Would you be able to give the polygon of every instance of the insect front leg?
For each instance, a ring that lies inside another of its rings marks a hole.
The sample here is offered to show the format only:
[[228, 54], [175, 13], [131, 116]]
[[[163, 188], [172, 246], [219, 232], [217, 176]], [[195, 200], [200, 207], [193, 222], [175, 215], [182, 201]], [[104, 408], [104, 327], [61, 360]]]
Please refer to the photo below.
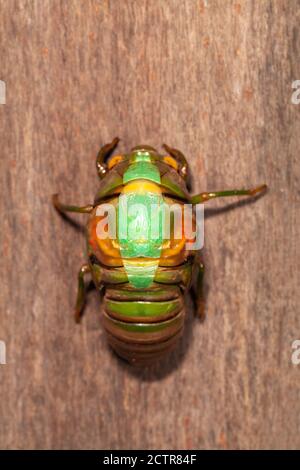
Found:
[[105, 175], [107, 173], [107, 169], [106, 160], [113, 150], [114, 150], [118, 143], [120, 139], [117, 137], [115, 138], [114, 138], [112, 142], [105, 145], [101, 148], [97, 156], [96, 165], [98, 176], [102, 179]]
[[90, 268], [88, 264], [83, 264], [85, 265], [82, 265], [78, 273], [78, 288], [76, 304], [75, 311], [75, 319], [76, 323], [79, 323], [81, 319], [83, 308], [85, 304], [86, 296], [86, 290], [84, 280], [84, 276], [89, 273], [90, 273]]
[[54, 194], [52, 197], [52, 201], [53, 205], [58, 211], [62, 213], [67, 212], [88, 213], [92, 212], [92, 211], [94, 207], [93, 205], [79, 206], [68, 205], [62, 204], [59, 200], [58, 194]]
[[164, 144], [161, 146], [177, 161], [180, 165], [180, 172], [181, 176], [185, 179], [187, 179], [188, 175], [188, 163], [183, 153], [177, 149], [169, 147], [168, 145]]

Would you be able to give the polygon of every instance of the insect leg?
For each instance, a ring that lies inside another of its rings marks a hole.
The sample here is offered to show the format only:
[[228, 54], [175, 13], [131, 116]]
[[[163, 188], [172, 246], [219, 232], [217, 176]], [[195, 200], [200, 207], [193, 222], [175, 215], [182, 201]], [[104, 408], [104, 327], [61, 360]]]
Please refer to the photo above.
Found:
[[82, 315], [82, 311], [85, 303], [86, 296], [85, 289], [84, 276], [88, 273], [90, 272], [90, 268], [88, 264], [83, 264], [85, 265], [82, 265], [78, 273], [78, 288], [76, 304], [75, 311], [75, 319], [76, 323], [79, 323]]
[[120, 139], [117, 137], [115, 137], [112, 142], [107, 144], [102, 147], [98, 153], [96, 161], [96, 166], [99, 178], [103, 178], [104, 177], [107, 171], [107, 166], [105, 162], [108, 157], [113, 150], [114, 150], [118, 143]]
[[182, 177], [186, 179], [188, 175], [188, 164], [186, 159], [183, 153], [177, 149], [169, 147], [168, 145], [164, 144], [161, 146], [177, 161], [180, 165], [180, 173]]
[[196, 315], [202, 320], [204, 319], [205, 315], [205, 308], [204, 285], [204, 279], [205, 267], [201, 260], [198, 258], [196, 258], [195, 263], [195, 265], [198, 271], [197, 272], [196, 280], [191, 292], [192, 292], [193, 299], [195, 304]]
[[52, 201], [53, 205], [58, 211], [62, 213], [67, 212], [87, 213], [89, 213], [94, 209], [93, 205], [81, 206], [83, 207], [62, 204], [59, 200], [58, 195], [59, 194], [54, 194], [52, 197]]
[[211, 199], [218, 198], [218, 197], [241, 196], [255, 196], [267, 190], [267, 185], [264, 184], [255, 188], [249, 189], [228, 190], [224, 191], [214, 192], [204, 192], [197, 195], [192, 196], [191, 199], [192, 204], [195, 204], [205, 202]]

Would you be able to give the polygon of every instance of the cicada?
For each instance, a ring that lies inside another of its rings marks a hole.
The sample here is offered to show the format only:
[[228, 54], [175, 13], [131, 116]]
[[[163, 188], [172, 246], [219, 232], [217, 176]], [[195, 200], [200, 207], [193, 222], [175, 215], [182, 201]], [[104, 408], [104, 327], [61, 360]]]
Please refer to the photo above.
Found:
[[[175, 347], [184, 329], [185, 314], [184, 293], [191, 289], [195, 302], [195, 311], [199, 316], [203, 316], [203, 284], [204, 266], [200, 249], [195, 242], [199, 229], [193, 208], [215, 198], [235, 196], [255, 196], [266, 190], [266, 184], [254, 188], [201, 193], [191, 196], [189, 189], [189, 169], [187, 161], [182, 152], [163, 144], [163, 154], [148, 145], [138, 145], [125, 154], [112, 155], [119, 141], [117, 136], [112, 142], [103, 146], [97, 155], [96, 166], [100, 182], [93, 204], [82, 206], [65, 205], [60, 202], [57, 194], [53, 196], [53, 204], [60, 213], [73, 212], [89, 214], [86, 229], [87, 260], [78, 272], [78, 290], [75, 311], [76, 322], [80, 321], [85, 303], [86, 291], [85, 275], [90, 275], [103, 300], [102, 321], [109, 343], [118, 356], [135, 365], [147, 365], [159, 359]], [[182, 227], [186, 217], [185, 207], [192, 208], [189, 214], [190, 233], [186, 234]], [[176, 205], [177, 215], [172, 210]], [[181, 225], [180, 230], [175, 225]]]

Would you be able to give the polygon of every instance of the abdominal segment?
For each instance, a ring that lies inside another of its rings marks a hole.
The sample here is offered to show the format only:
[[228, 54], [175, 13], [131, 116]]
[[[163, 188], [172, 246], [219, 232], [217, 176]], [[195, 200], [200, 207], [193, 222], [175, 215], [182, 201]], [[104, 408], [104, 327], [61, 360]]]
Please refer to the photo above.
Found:
[[136, 365], [145, 365], [150, 364], [169, 351], [173, 349], [182, 333], [184, 321], [184, 314], [183, 297], [179, 288], [172, 286], [170, 292], [159, 287], [145, 292], [139, 291], [139, 297], [136, 290], [133, 296], [131, 289], [124, 287], [118, 291], [114, 289], [107, 289], [104, 300], [103, 325], [107, 333], [108, 342], [118, 355], [129, 362]]

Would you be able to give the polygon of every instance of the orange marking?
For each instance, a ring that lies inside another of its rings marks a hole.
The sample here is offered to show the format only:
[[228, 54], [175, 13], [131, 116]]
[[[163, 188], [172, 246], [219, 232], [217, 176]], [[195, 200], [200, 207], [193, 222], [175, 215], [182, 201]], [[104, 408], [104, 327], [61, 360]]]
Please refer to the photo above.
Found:
[[117, 156], [113, 156], [108, 162], [108, 169], [110, 169], [120, 162], [121, 161], [123, 160], [123, 156], [121, 155], [115, 155]]
[[178, 169], [178, 164], [176, 160], [172, 157], [168, 155], [163, 157], [163, 161], [167, 164], [172, 167], [177, 171]]

